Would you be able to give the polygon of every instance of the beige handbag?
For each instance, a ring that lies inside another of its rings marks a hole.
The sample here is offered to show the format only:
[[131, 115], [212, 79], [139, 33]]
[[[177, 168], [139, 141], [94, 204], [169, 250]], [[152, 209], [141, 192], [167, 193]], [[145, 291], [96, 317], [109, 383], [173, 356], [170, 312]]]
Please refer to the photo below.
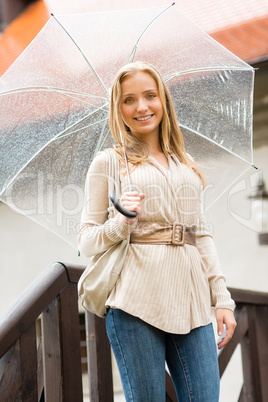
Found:
[[[89, 311], [101, 317], [106, 316], [106, 310], [105, 303], [114, 287], [122, 269], [127, 253], [129, 242], [129, 235], [128, 238], [124, 239], [120, 242], [112, 246], [103, 253], [94, 256], [80, 278], [78, 284], [78, 291], [79, 297], [82, 301], [82, 305]], [[114, 188], [118, 196], [120, 196], [119, 191], [120, 191], [119, 172], [119, 163], [115, 152], [106, 151], [109, 155], [109, 173], [111, 180], [109, 180], [109, 192]], [[114, 207], [110, 203], [109, 212], [109, 218], [114, 217]]]

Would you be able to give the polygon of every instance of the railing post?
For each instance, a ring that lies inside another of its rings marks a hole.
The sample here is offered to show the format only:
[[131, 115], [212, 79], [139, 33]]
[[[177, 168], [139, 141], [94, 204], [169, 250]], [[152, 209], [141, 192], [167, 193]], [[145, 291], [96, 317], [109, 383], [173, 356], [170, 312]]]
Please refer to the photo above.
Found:
[[236, 329], [232, 338], [229, 342], [228, 345], [223, 348], [220, 352], [218, 356], [219, 368], [221, 378], [230, 360], [233, 353], [237, 346], [241, 341], [247, 332], [248, 330], [248, 318], [247, 311], [246, 307], [244, 307], [237, 305], [235, 312], [236, 322], [237, 320], [237, 325]]
[[111, 352], [105, 326], [105, 320], [97, 316], [86, 311], [85, 315], [86, 321], [87, 354], [88, 358], [88, 368], [90, 387], [90, 397], [91, 402], [113, 402], [113, 386], [112, 375]]
[[59, 322], [59, 302], [58, 297], [51, 302], [43, 313], [41, 318], [42, 330], [42, 339], [43, 361], [44, 385], [44, 393], [46, 401], [62, 401], [62, 379], [61, 356]]
[[241, 350], [242, 358], [243, 376], [244, 382], [243, 384], [239, 401], [244, 402], [253, 402], [255, 401], [254, 394], [253, 377], [252, 375], [253, 371], [252, 364], [250, 356], [250, 341], [249, 334], [248, 331], [241, 341]]
[[262, 395], [263, 401], [268, 401], [268, 305], [263, 305], [256, 308], [256, 315], [257, 323], [256, 327], [257, 331], [257, 337], [259, 357], [260, 371], [260, 375]]
[[20, 351], [19, 338], [16, 343], [12, 345], [6, 353], [1, 357], [0, 362], [0, 394], [1, 398], [5, 398], [5, 400], [15, 401], [20, 394], [21, 386], [21, 378], [20, 355]]
[[63, 387], [63, 398], [64, 402], [83, 402], [82, 377], [81, 351], [80, 349], [80, 327], [78, 307], [78, 302], [77, 285], [73, 283], [70, 283], [60, 294], [60, 328], [62, 352]]
[[22, 388], [21, 392], [22, 400], [25, 401], [38, 401], [37, 376], [37, 353], [36, 336], [36, 332], [35, 323], [25, 332], [24, 332], [20, 338], [20, 355], [21, 377]]
[[166, 370], [165, 376], [166, 374], [166, 402], [178, 402], [178, 401], [175, 389], [171, 378], [168, 372]]
[[268, 400], [268, 384], [267, 380], [268, 376], [268, 307], [260, 305], [257, 308], [256, 305], [248, 305], [247, 308], [248, 313], [249, 329], [246, 337], [241, 342], [243, 366], [244, 382], [242, 392], [243, 402], [263, 402]]

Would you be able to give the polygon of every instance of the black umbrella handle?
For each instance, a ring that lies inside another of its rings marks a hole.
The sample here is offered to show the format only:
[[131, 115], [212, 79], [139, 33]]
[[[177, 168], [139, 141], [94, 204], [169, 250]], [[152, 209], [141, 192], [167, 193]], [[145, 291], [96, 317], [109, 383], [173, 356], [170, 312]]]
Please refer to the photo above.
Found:
[[136, 211], [130, 212], [132, 211], [129, 211], [123, 207], [122, 206], [116, 198], [115, 191], [113, 190], [109, 193], [109, 197], [114, 206], [117, 210], [118, 211], [125, 216], [129, 218], [134, 218], [137, 216], [137, 212]]

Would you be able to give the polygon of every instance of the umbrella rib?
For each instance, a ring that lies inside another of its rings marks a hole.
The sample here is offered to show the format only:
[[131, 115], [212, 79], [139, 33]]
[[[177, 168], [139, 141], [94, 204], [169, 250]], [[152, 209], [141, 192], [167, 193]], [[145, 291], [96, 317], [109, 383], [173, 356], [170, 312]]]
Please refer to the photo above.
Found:
[[101, 150], [110, 132], [110, 129], [108, 129], [107, 128], [106, 133], [103, 139], [101, 144], [98, 149]]
[[[65, 130], [60, 134], [56, 137], [52, 139], [52, 142], [61, 139], [70, 135], [72, 135], [80, 131], [93, 126], [99, 123], [101, 123], [107, 121], [108, 117], [105, 118], [100, 120], [99, 120], [95, 122], [82, 127], [82, 128], [77, 129], [70, 132], [71, 133], [63, 134], [64, 132], [65, 131], [70, 129], [70, 126], [69, 128]], [[90, 115], [86, 116], [87, 117]]]
[[98, 81], [103, 90], [106, 95], [106, 97], [109, 101], [109, 93], [107, 89], [102, 81], [100, 77], [95, 70], [80, 47], [78, 45], [71, 35], [53, 14], [51, 14], [64, 31], [69, 37], [80, 52], [90, 69], [93, 73]]
[[188, 130], [192, 132], [198, 136], [204, 138], [205, 140], [210, 142], [224, 150], [230, 154], [238, 158], [252, 167], [256, 168], [256, 166], [251, 162], [250, 162], [244, 158], [237, 154], [233, 152], [224, 146], [221, 145], [212, 139], [198, 132], [197, 131], [182, 124], [179, 124], [179, 126]]
[[[102, 128], [101, 133], [98, 140], [95, 151], [94, 155], [96, 155], [102, 147], [105, 141], [106, 140], [109, 133], [109, 127], [107, 131], [107, 126], [105, 123]], [[108, 117], [106, 119], [108, 122]], [[105, 135], [104, 133], [105, 131]]]
[[[78, 124], [82, 123], [84, 120], [93, 115], [97, 112], [104, 109], [107, 105], [108, 104], [106, 104], [99, 108], [98, 108], [85, 116], [64, 130], [52, 139], [51, 141], [54, 141], [60, 138], [65, 137], [74, 133], [75, 132], [79, 131], [80, 129], [79, 130], [75, 130], [68, 134], [63, 135], [64, 133], [65, 132]], [[90, 125], [82, 127], [85, 128], [98, 123], [106, 120], [108, 118], [106, 117], [105, 119], [96, 121], [96, 122]]]
[[[6, 95], [12, 93], [35, 90], [42, 90], [42, 89], [56, 92], [61, 93], [64, 95], [73, 98], [69, 94], [68, 96], [66, 92], [73, 93], [74, 94], [86, 96], [97, 99], [106, 100], [106, 97], [103, 97], [90, 94], [81, 92], [79, 92], [63, 88], [52, 87], [44, 86], [33, 86], [31, 87], [24, 87], [18, 88], [3, 92], [0, 93], [0, 97], [2, 95]], [[86, 103], [88, 102], [83, 101], [78, 98], [73, 97], [74, 99], [76, 99], [82, 102]]]
[[175, 73], [164, 77], [165, 81], [166, 82], [167, 82], [176, 77], [181, 75], [185, 75], [190, 73], [210, 71], [217, 71], [221, 70], [222, 71], [237, 70], [242, 71], [240, 70], [249, 71], [253, 71], [253, 69], [252, 68], [240, 67], [232, 66], [228, 67], [216, 66], [214, 67], [210, 67], [200, 68], [190, 69]]
[[[93, 104], [88, 102], [84, 100], [82, 100], [77, 97], [70, 95], [69, 94], [64, 92], [64, 90], [59, 89], [59, 90], [55, 88], [55, 90], [54, 91], [63, 95], [64, 96], [68, 97], [68, 98], [76, 100], [87, 105], [95, 106]], [[92, 95], [93, 98], [98, 98], [103, 100], [107, 100], [105, 99], [107, 98], [94, 96]], [[90, 96], [89, 94], [88, 96]]]
[[155, 21], [159, 17], [171, 7], [176, 4], [174, 2], [171, 4], [158, 14], [145, 28], [140, 35], [135, 44], [130, 54], [126, 64], [127, 64], [134, 60], [135, 54], [139, 43], [141, 39], [145, 33], [148, 29]]

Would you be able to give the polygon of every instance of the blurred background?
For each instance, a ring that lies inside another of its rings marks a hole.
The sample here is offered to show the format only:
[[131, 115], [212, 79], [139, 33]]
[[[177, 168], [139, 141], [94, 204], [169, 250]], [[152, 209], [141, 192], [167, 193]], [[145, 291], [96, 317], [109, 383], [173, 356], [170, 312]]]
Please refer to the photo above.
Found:
[[[268, 195], [264, 188], [268, 181], [268, 0], [179, 0], [175, 5], [177, 9], [229, 50], [256, 69], [253, 113], [254, 117], [253, 137], [254, 161], [259, 170], [253, 169], [236, 183], [232, 187], [207, 213], [207, 219], [213, 228], [214, 237], [222, 266], [229, 287], [268, 292]], [[48, 264], [55, 261], [86, 264], [86, 259], [77, 256], [77, 251], [55, 235], [23, 216], [16, 213], [4, 204], [0, 202], [0, 314], [18, 298], [21, 293]], [[5, 72], [32, 40], [49, 19], [51, 13], [57, 14], [151, 7], [156, 5], [167, 4], [167, 0], [146, 0], [131, 2], [116, 0], [105, 1], [83, 0], [0, 0], [0, 76]], [[238, 398], [242, 382], [241, 359], [238, 348], [222, 379], [221, 402], [236, 402]], [[120, 384], [116, 387], [120, 390]]]

